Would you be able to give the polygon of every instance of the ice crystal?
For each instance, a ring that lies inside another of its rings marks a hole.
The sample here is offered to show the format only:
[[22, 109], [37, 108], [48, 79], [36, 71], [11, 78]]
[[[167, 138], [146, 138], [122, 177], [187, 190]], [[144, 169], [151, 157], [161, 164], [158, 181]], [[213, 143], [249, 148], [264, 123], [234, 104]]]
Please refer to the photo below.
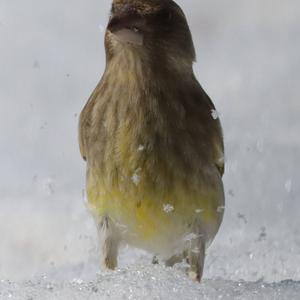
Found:
[[168, 213], [172, 213], [170, 212], [174, 211], [174, 206], [173, 206], [170, 204], [164, 204], [163, 207], [164, 212]]

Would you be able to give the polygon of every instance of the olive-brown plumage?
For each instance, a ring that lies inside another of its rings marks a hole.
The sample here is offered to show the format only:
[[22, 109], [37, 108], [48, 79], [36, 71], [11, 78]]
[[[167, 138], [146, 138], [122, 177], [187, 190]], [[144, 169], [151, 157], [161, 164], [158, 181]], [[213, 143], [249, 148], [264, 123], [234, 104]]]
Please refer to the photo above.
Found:
[[222, 220], [224, 208], [224, 196], [222, 180], [224, 165], [224, 150], [221, 126], [218, 118], [213, 115], [214, 105], [195, 78], [192, 67], [195, 57], [195, 53], [190, 31], [183, 12], [175, 2], [168, 0], [114, 0], [112, 8], [112, 12], [105, 36], [106, 68], [102, 78], [80, 115], [79, 139], [82, 156], [87, 162], [87, 193], [91, 209], [97, 221], [103, 261], [104, 266], [114, 268], [117, 262], [117, 251], [119, 243], [123, 241], [162, 256], [168, 264], [172, 264], [186, 256], [191, 264], [190, 275], [200, 281], [204, 262], [205, 250], [217, 232]]

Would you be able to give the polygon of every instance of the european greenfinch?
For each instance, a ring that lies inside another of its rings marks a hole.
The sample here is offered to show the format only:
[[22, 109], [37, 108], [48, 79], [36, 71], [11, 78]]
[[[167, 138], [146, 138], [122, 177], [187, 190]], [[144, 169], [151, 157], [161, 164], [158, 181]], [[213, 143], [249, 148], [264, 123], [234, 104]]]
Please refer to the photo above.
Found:
[[122, 242], [148, 251], [161, 258], [170, 266], [186, 258], [190, 266], [187, 274], [199, 282], [202, 276], [206, 249], [214, 238], [222, 221], [224, 210], [224, 193], [222, 179], [224, 168], [224, 149], [221, 125], [213, 103], [197, 81], [193, 72], [193, 63], [195, 59], [195, 52], [191, 34], [184, 14], [180, 7], [172, 0], [113, 0], [111, 14], [105, 35], [106, 67], [102, 78], [89, 99], [80, 115], [79, 138], [81, 154], [87, 163], [87, 173], [86, 188], [89, 206], [97, 224], [102, 261], [105, 268], [114, 269], [117, 265], [118, 248]]

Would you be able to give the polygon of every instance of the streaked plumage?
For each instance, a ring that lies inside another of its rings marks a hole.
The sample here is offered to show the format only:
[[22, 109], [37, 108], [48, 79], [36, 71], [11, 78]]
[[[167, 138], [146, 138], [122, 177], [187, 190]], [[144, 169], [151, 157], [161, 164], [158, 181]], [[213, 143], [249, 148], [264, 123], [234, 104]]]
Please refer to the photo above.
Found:
[[214, 105], [194, 77], [192, 65], [195, 58], [194, 49], [189, 29], [182, 11], [173, 1], [165, 0], [121, 0], [113, 2], [112, 15], [106, 34], [105, 40], [107, 63], [104, 75], [83, 110], [80, 119], [79, 137], [81, 154], [87, 162], [87, 192], [89, 204], [98, 223], [104, 263], [108, 268], [116, 267], [117, 249], [119, 242], [124, 241], [134, 246], [142, 248], [167, 259], [186, 250], [202, 252], [202, 257], [190, 253], [189, 259], [197, 278], [201, 278], [204, 256], [204, 250], [215, 236], [222, 221], [224, 204], [222, 178], [224, 167], [224, 154], [222, 133], [219, 120], [212, 117]]

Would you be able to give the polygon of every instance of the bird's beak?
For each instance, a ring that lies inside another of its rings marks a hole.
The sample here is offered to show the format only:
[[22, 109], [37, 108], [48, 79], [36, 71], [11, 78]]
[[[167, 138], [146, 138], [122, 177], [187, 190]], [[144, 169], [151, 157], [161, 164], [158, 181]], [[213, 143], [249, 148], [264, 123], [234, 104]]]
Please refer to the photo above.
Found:
[[140, 16], [133, 10], [127, 7], [119, 12], [111, 16], [107, 28], [107, 30], [113, 34], [119, 41], [136, 45], [142, 46], [143, 44], [144, 37], [143, 33], [141, 29], [144, 24], [144, 19]]

